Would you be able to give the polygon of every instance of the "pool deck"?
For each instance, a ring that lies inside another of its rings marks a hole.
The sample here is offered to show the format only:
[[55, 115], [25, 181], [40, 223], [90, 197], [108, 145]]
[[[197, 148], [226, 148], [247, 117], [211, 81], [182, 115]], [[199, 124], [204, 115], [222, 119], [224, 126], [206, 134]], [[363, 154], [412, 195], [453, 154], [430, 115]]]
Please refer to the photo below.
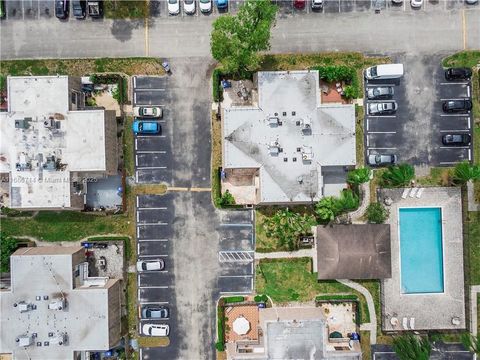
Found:
[[[384, 331], [459, 329], [466, 329], [465, 314], [463, 248], [461, 195], [460, 188], [448, 187], [449, 188], [436, 187], [434, 188], [424, 188], [420, 198], [407, 196], [404, 200], [402, 196], [404, 189], [380, 189], [378, 193], [379, 202], [388, 197], [394, 201], [389, 207], [390, 214], [388, 222], [391, 227], [391, 250], [392, 278], [383, 280], [381, 289], [382, 305], [382, 327]], [[400, 278], [400, 250], [398, 226], [398, 209], [404, 207], [440, 207], [442, 211], [444, 258], [444, 278], [445, 289], [444, 293], [428, 294], [402, 294]], [[414, 328], [411, 327], [411, 318], [414, 318]], [[407, 328], [403, 327], [406, 318]]]

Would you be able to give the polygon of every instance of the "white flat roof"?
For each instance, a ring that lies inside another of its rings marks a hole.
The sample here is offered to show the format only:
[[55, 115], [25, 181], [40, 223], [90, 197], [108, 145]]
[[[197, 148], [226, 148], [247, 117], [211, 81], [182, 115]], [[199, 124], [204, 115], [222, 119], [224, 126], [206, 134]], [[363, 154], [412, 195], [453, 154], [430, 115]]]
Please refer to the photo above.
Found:
[[[52, 254], [42, 254], [42, 248], [25, 248], [26, 254], [22, 255], [12, 255], [11, 260], [11, 291], [0, 291], [1, 312], [0, 329], [0, 353], [14, 353], [14, 359], [73, 359], [73, 351], [86, 350], [107, 350], [109, 346], [108, 295], [108, 289], [103, 287], [91, 288], [73, 288], [74, 265], [72, 261], [72, 252], [55, 253], [55, 247]], [[37, 333], [34, 344], [25, 349], [18, 346], [15, 339], [24, 334], [31, 335]], [[51, 310], [47, 306], [56, 299], [61, 297], [62, 293], [67, 302], [66, 310]], [[68, 343], [61, 345], [55, 344], [52, 339], [62, 332], [68, 334]], [[35, 305], [36, 309], [21, 313], [18, 306], [13, 307], [21, 301]], [[77, 251], [83, 251], [82, 247], [72, 247]], [[36, 342], [42, 342], [42, 346], [37, 346]], [[33, 251], [29, 254], [30, 249], [41, 249]], [[50, 342], [48, 346], [43, 343], [46, 341]], [[46, 301], [43, 296], [49, 296]], [[38, 301], [37, 296], [42, 297]], [[48, 334], [53, 333], [53, 337]]]
[[355, 143], [355, 105], [333, 104], [320, 104], [320, 96], [318, 71], [296, 71], [292, 72], [258, 72], [259, 107], [232, 107], [224, 109], [223, 134], [223, 159], [225, 168], [260, 168], [260, 186], [261, 202], [305, 202], [319, 199], [324, 195], [327, 185], [330, 191], [339, 187], [336, 183], [333, 187], [328, 185], [323, 178], [322, 168], [349, 166], [356, 164]]
[[8, 77], [9, 112], [0, 114], [0, 172], [11, 174], [11, 206], [19, 208], [53, 208], [70, 207], [70, 172], [106, 171], [105, 134], [105, 116], [104, 109], [69, 111], [69, 99], [68, 76], [48, 76], [46, 77]]

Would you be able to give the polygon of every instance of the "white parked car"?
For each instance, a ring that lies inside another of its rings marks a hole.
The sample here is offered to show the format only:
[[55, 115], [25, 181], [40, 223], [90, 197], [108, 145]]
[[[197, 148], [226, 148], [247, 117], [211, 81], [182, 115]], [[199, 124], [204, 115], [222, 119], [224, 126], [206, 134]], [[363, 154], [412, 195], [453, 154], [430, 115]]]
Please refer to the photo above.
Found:
[[189, 15], [193, 15], [195, 13], [196, 9], [196, 5], [195, 0], [184, 0], [184, 12]]
[[411, 7], [414, 8], [418, 8], [422, 7], [423, 3], [423, 0], [411, 0]]
[[158, 107], [134, 107], [133, 109], [134, 115], [135, 117], [142, 118], [162, 118], [163, 114], [162, 108]]
[[199, 0], [199, 4], [200, 10], [202, 13], [210, 13], [212, 9], [212, 0]]
[[142, 333], [147, 336], [155, 336], [164, 337], [169, 335], [169, 325], [165, 324], [155, 324], [147, 323], [142, 326]]
[[171, 15], [178, 15], [180, 11], [180, 0], [168, 0], [168, 6], [167, 4], [168, 9], [168, 13]]
[[311, 2], [311, 6], [312, 10], [319, 10], [323, 9], [323, 0], [312, 0]]
[[151, 260], [141, 260], [137, 261], [137, 270], [138, 272], [151, 271], [160, 271], [164, 269], [165, 265], [163, 259], [155, 259]]

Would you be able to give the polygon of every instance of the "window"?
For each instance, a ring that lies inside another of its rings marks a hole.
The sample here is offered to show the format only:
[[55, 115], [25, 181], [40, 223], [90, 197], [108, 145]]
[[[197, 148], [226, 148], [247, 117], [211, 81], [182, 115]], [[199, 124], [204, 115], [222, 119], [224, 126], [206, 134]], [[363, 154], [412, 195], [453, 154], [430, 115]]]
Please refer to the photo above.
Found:
[[71, 95], [71, 100], [72, 104], [76, 105], [77, 101], [77, 97], [76, 93], [72, 92]]

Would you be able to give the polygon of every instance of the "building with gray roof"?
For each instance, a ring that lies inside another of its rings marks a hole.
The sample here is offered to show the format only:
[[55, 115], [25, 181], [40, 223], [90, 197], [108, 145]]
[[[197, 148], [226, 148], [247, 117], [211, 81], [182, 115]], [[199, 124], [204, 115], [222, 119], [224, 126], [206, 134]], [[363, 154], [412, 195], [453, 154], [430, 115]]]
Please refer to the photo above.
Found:
[[20, 76], [7, 78], [8, 102], [8, 111], [0, 113], [0, 174], [4, 183], [9, 183], [2, 190], [0, 203], [11, 208], [24, 209], [83, 209], [89, 179], [116, 174], [118, 166], [117, 155], [117, 133], [115, 112], [99, 108], [85, 108], [85, 98], [81, 88], [80, 78], [64, 76]]
[[318, 280], [336, 279], [383, 279], [391, 277], [390, 227], [388, 224], [351, 224], [347, 225], [337, 225], [317, 226], [315, 230]]
[[0, 291], [1, 320], [0, 325], [0, 354], [11, 354], [14, 360], [53, 360], [78, 359], [81, 352], [109, 350], [119, 342], [121, 335], [121, 312], [122, 292], [119, 280], [102, 277], [88, 277], [88, 264], [85, 259], [85, 249], [79, 246], [69, 247], [38, 247], [20, 248], [11, 257], [11, 288]]
[[229, 190], [239, 203], [252, 204], [285, 203], [303, 203], [318, 200], [324, 196], [337, 195], [346, 187], [345, 175], [347, 168], [354, 166], [356, 162], [355, 143], [355, 109], [353, 104], [321, 104], [318, 71], [292, 71], [290, 72], [258, 72], [255, 80], [258, 93], [258, 101], [252, 101], [251, 105], [241, 106], [227, 106], [223, 112], [222, 132], [223, 142], [223, 188]]

